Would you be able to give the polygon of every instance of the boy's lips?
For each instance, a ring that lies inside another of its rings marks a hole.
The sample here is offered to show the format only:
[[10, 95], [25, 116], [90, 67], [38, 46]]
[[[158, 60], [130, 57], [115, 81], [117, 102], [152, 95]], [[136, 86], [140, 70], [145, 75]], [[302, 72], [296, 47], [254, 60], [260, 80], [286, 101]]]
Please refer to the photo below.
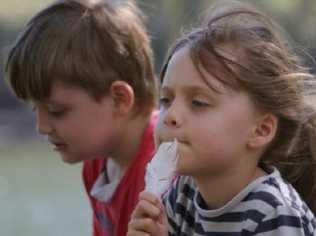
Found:
[[66, 143], [62, 142], [57, 140], [49, 139], [49, 141], [53, 146], [55, 151], [61, 151], [65, 149], [66, 145]]

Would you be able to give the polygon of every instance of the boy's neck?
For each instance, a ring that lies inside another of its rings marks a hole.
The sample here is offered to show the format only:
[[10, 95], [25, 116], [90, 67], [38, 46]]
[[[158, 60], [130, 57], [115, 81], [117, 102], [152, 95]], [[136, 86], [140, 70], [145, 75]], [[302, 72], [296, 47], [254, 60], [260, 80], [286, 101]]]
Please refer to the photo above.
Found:
[[267, 174], [259, 167], [254, 167], [256, 168], [246, 170], [248, 171], [243, 173], [243, 170], [239, 170], [238, 174], [234, 174], [230, 175], [224, 174], [220, 177], [203, 179], [198, 178], [194, 178], [197, 185], [199, 189], [199, 191], [207, 205], [208, 205], [209, 209], [217, 209], [222, 207], [228, 203], [231, 200], [239, 193], [249, 184], [256, 179]]
[[120, 139], [117, 147], [115, 147], [116, 152], [111, 155], [114, 162], [119, 165], [120, 168], [124, 171], [132, 161], [136, 155], [142, 143], [144, 133], [149, 122], [150, 122], [151, 114], [145, 116], [138, 116], [127, 121], [123, 132]]

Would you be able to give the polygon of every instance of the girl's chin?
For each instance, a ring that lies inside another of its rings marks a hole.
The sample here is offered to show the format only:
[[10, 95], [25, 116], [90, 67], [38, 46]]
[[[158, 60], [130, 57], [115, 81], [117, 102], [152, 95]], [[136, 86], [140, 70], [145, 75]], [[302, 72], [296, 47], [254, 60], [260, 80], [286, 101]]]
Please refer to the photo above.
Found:
[[175, 171], [177, 175], [183, 175], [187, 172], [184, 171], [185, 169], [181, 164], [177, 163]]

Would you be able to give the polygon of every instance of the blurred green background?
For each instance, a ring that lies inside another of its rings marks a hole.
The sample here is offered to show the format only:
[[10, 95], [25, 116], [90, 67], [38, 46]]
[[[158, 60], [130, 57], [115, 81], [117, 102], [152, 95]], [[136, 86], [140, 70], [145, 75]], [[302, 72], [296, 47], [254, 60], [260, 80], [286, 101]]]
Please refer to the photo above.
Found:
[[[77, 236], [90, 235], [91, 229], [91, 221], [89, 205], [81, 184], [81, 165], [67, 165], [62, 162], [57, 154], [51, 151], [45, 141], [35, 133], [34, 128], [35, 124], [33, 115], [29, 108], [21, 104], [14, 99], [2, 81], [3, 69], [2, 63], [0, 69], [0, 236], [35, 236], [39, 235], [70, 236]], [[155, 54], [155, 66], [158, 73], [165, 54], [172, 41], [177, 37], [182, 30], [188, 28], [196, 20], [198, 16], [212, 1], [206, 0], [139, 0], [138, 3], [148, 16], [147, 23]], [[313, 56], [316, 46], [316, 0], [254, 0], [249, 1], [257, 5], [280, 23], [289, 33], [297, 48], [308, 53]], [[0, 33], [1, 63], [9, 45], [16, 37], [19, 32], [34, 13], [46, 6], [52, 0], [0, 0]], [[306, 63], [313, 67], [313, 62], [310, 58]]]

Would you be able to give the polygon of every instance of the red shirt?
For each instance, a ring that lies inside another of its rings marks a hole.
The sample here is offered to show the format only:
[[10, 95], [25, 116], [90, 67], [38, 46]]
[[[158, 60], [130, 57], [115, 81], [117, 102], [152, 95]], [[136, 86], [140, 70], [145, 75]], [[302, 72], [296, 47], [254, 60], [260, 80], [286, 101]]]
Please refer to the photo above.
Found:
[[138, 195], [144, 188], [144, 176], [147, 163], [152, 159], [154, 152], [153, 130], [157, 119], [157, 114], [154, 114], [144, 133], [142, 143], [134, 159], [126, 171], [113, 195], [112, 199], [108, 202], [100, 202], [89, 194], [96, 180], [105, 168], [107, 159], [106, 158], [84, 161], [83, 168], [83, 180], [91, 205], [93, 212], [93, 236], [125, 236], [127, 232], [127, 227], [130, 217], [130, 216], [138, 201]]

